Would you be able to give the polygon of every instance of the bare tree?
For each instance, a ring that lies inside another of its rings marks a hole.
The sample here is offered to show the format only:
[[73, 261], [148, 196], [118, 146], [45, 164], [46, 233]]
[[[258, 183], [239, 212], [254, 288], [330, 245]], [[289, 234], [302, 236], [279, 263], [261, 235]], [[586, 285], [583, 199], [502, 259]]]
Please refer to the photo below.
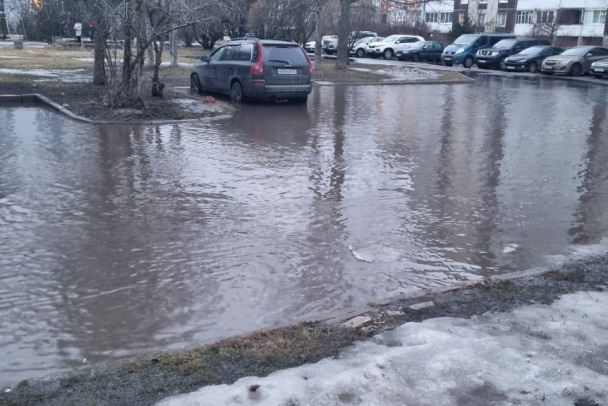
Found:
[[534, 11], [534, 23], [531, 31], [531, 35], [536, 36], [545, 37], [553, 43], [560, 29], [561, 25], [560, 19], [561, 15], [561, 2], [555, 10], [542, 10], [538, 9]]

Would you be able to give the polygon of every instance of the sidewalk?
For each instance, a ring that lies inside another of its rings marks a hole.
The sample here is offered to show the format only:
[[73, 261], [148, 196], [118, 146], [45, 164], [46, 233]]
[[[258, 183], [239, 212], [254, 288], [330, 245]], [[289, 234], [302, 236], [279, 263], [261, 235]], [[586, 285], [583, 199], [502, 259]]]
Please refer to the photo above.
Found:
[[528, 405], [608, 405], [608, 292], [580, 292], [566, 295], [551, 305], [534, 304], [520, 307], [506, 313], [489, 313], [469, 319], [445, 317], [429, 319], [420, 323], [410, 322], [344, 350], [339, 357], [276, 372], [264, 378], [252, 377], [243, 378], [230, 385], [207, 386], [193, 393], [168, 398], [157, 404], [162, 406], [227, 405], [320, 406], [325, 405]]

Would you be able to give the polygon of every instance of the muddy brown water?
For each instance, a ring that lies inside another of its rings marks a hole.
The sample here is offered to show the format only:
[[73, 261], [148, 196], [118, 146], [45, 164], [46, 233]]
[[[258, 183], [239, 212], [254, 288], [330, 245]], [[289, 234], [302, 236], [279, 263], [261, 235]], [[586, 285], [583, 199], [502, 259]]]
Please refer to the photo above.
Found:
[[176, 349], [269, 326], [305, 319], [315, 314], [468, 279], [558, 263], [572, 257], [606, 251], [608, 220], [608, 97], [604, 87], [547, 80], [517, 80], [505, 78], [478, 78], [474, 84], [442, 85], [317, 87], [306, 106], [246, 104], [230, 119], [151, 126], [96, 126], [75, 122], [37, 106], [0, 107], [0, 385], [147, 351]]

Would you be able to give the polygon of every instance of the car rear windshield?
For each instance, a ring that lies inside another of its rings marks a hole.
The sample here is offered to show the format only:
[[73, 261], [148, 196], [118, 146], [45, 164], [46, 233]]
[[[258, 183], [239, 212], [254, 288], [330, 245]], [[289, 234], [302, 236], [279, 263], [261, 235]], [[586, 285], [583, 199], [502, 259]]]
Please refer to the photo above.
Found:
[[302, 50], [298, 46], [288, 45], [263, 45], [263, 55], [265, 61], [274, 62], [281, 62], [290, 65], [304, 65], [308, 64], [308, 60]]

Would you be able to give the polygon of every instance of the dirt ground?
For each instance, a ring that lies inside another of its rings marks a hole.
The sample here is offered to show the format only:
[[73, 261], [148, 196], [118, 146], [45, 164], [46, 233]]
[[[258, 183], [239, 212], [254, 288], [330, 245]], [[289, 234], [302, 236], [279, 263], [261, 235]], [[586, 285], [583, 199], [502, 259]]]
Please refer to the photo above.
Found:
[[[152, 354], [86, 369], [74, 374], [64, 374], [41, 380], [23, 381], [10, 390], [0, 394], [0, 405], [150, 405], [168, 396], [188, 392], [205, 385], [231, 383], [244, 376], [265, 376], [274, 371], [313, 362], [338, 355], [343, 348], [357, 341], [406, 323], [442, 316], [467, 318], [490, 311], [497, 312], [532, 303], [550, 304], [561, 295], [577, 291], [604, 291], [608, 286], [608, 256], [568, 263], [557, 269], [527, 273], [485, 280], [474, 284], [408, 298], [398, 298], [382, 303], [371, 303], [363, 313], [357, 313], [357, 309], [346, 310], [343, 314], [297, 325], [255, 332], [245, 336], [226, 339], [213, 344], [183, 351]], [[353, 326], [348, 323], [356, 313], [363, 322]], [[416, 305], [432, 302], [432, 306]]]

